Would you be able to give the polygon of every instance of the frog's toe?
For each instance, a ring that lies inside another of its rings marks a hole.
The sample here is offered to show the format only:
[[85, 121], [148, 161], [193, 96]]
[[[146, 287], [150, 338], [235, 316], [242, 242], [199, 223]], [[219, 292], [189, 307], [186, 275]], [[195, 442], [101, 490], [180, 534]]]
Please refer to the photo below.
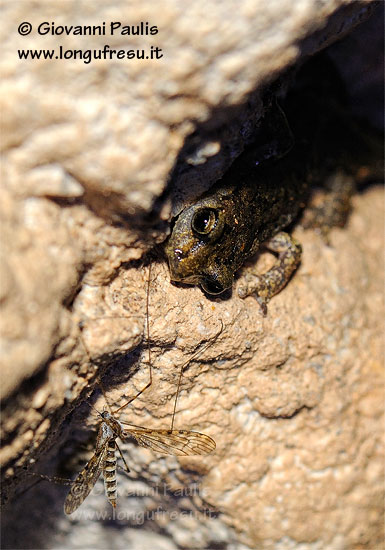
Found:
[[263, 276], [255, 275], [249, 273], [244, 276], [242, 282], [238, 286], [237, 291], [240, 298], [244, 299], [249, 296], [253, 296], [261, 307], [261, 311], [265, 317], [267, 313], [267, 304], [269, 300], [269, 294], [267, 290]]
[[[258, 289], [261, 285], [256, 280], [255, 283], [251, 285], [245, 284], [239, 286], [237, 290], [238, 290], [238, 296], [243, 299], [249, 296], [253, 296], [258, 303], [261, 309], [263, 315], [266, 316], [267, 314], [267, 304], [269, 300], [266, 296], [259, 294]], [[255, 277], [255, 279], [259, 279], [259, 277]]]
[[247, 291], [247, 288], [245, 286], [241, 286], [237, 288], [238, 292], [238, 296], [242, 299], [246, 299], [245, 298], [250, 295]]
[[243, 299], [256, 293], [260, 285], [261, 281], [259, 276], [248, 272], [243, 274], [242, 278], [237, 287], [238, 296]]
[[267, 300], [259, 296], [255, 295], [255, 297], [261, 309], [262, 313], [264, 317], [267, 316]]

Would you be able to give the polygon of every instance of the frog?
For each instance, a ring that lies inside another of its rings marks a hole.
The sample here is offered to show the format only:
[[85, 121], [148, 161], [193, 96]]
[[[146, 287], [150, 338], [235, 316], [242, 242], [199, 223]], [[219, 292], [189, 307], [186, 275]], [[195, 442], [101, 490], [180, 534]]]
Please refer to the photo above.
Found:
[[313, 225], [326, 237], [331, 227], [345, 225], [350, 211], [350, 199], [355, 190], [355, 175], [362, 165], [362, 161], [357, 162], [362, 148], [367, 154], [371, 148], [363, 139], [359, 129], [351, 121], [335, 94], [328, 95], [329, 85], [321, 70], [321, 86], [305, 70], [297, 85], [289, 95], [282, 108], [274, 98], [265, 116], [267, 120], [260, 128], [268, 128], [267, 134], [283, 136], [284, 147], [280, 149], [268, 142], [261, 146], [260, 138], [240, 155], [220, 180], [194, 203], [186, 207], [173, 221], [173, 227], [165, 247], [171, 281], [200, 286], [209, 297], [219, 295], [232, 288], [235, 275], [247, 259], [263, 248], [278, 256], [273, 266], [263, 274], [245, 273], [237, 289], [240, 298], [254, 296], [261, 307], [262, 313], [266, 315], [268, 302], [285, 287], [301, 262], [302, 246], [286, 229], [297, 219], [310, 200], [312, 187], [323, 184], [327, 191], [323, 205], [314, 206], [304, 225]]
[[[307, 194], [307, 182], [298, 178], [290, 180], [290, 185], [276, 185], [277, 179], [284, 176], [284, 164], [278, 164], [265, 170], [258, 170], [259, 179], [247, 174], [241, 177], [237, 162], [224, 178], [196, 202], [181, 212], [176, 221], [165, 249], [169, 264], [171, 280], [199, 286], [209, 295], [217, 295], [232, 287], [235, 274], [245, 261], [260, 249], [262, 244], [268, 249], [280, 255], [277, 263], [261, 278], [254, 280], [256, 287], [250, 277], [245, 286], [239, 288], [239, 295], [243, 298], [253, 293], [265, 314], [269, 299], [284, 287], [299, 264], [302, 250], [301, 245], [288, 233], [281, 230], [287, 226], [296, 218]], [[237, 183], [231, 183], [235, 171], [237, 175]]]

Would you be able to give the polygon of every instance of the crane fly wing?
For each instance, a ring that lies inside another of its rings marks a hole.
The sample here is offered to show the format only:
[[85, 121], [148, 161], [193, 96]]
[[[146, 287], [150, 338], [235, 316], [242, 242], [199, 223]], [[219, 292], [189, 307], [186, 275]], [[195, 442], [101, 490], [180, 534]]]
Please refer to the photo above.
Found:
[[64, 510], [67, 515], [71, 514], [79, 507], [89, 494], [94, 486], [100, 475], [107, 452], [107, 447], [106, 445], [95, 453], [73, 482], [64, 504]]
[[140, 428], [130, 428], [124, 431], [125, 435], [132, 435], [140, 446], [150, 448], [155, 451], [165, 454], [178, 455], [202, 455], [211, 453], [216, 447], [215, 441], [210, 437], [205, 434], [197, 432], [185, 430], [163, 430]]

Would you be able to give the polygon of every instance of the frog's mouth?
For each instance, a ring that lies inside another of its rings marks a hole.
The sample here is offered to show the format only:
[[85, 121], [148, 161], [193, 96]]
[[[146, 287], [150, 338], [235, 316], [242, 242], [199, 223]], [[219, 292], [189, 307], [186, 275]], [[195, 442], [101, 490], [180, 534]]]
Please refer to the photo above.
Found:
[[230, 275], [221, 273], [220, 269], [213, 269], [213, 272], [196, 272], [191, 266], [191, 265], [186, 268], [178, 255], [174, 254], [168, 258], [169, 262], [170, 278], [172, 281], [190, 285], [199, 285], [203, 291], [209, 295], [219, 295], [232, 286], [233, 278], [233, 274]]
[[220, 282], [210, 277], [203, 277], [202, 279], [201, 277], [199, 283], [204, 292], [211, 295], [218, 295], [224, 292], [226, 289]]
[[207, 275], [198, 275], [180, 276], [171, 270], [171, 279], [172, 281], [190, 285], [199, 285], [206, 294], [213, 295], [218, 295], [224, 292], [230, 285], [226, 286], [211, 276]]
[[170, 277], [172, 281], [185, 284], [192, 285], [199, 285], [201, 280], [199, 276], [195, 275], [185, 276], [178, 275], [174, 273], [171, 272], [171, 273]]

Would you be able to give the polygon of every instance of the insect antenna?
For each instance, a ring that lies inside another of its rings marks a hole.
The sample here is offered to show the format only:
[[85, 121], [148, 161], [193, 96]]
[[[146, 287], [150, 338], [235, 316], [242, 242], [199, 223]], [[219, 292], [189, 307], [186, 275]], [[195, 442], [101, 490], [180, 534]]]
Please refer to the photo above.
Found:
[[[149, 381], [141, 390], [117, 409], [113, 411], [106, 394], [105, 388], [99, 375], [96, 376], [96, 382], [99, 387], [111, 415], [115, 415], [124, 409], [147, 389], [151, 386], [153, 381], [152, 372], [150, 339], [149, 320], [149, 298], [151, 278], [151, 262], [148, 267], [148, 271], [146, 301], [146, 329], [149, 370]], [[80, 331], [79, 336], [90, 363], [91, 364], [95, 365], [94, 361], [91, 357], [86, 344], [85, 343], [82, 333], [83, 326], [83, 322], [79, 322]], [[99, 415], [102, 414], [89, 403], [88, 403]]]
[[152, 371], [151, 352], [150, 339], [149, 316], [149, 297], [150, 293], [151, 271], [151, 264], [150, 262], [148, 269], [147, 289], [146, 298], [146, 325], [147, 347], [148, 354], [149, 374], [149, 382], [135, 395], [129, 399], [129, 400], [116, 410], [114, 411], [114, 415], [124, 409], [147, 389], [152, 385]]
[[224, 321], [220, 320], [221, 324], [221, 328], [215, 337], [213, 341], [208, 342], [204, 347], [198, 350], [185, 362], [184, 362], [180, 368], [174, 405], [170, 429], [173, 430], [177, 405], [177, 402], [179, 395], [183, 371], [188, 364], [205, 351], [214, 343], [222, 332], [224, 328], [223, 322]]
[[92, 410], [96, 412], [99, 417], [102, 417], [102, 413], [97, 409], [87, 400], [85, 402]]

